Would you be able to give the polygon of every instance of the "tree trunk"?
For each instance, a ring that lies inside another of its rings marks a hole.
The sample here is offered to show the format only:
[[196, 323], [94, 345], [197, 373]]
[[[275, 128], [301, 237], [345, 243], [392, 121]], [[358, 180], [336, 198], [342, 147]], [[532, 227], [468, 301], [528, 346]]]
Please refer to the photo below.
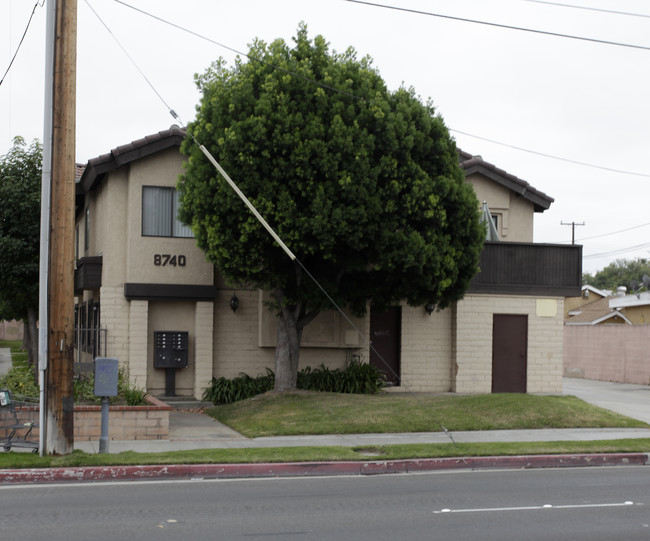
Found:
[[299, 363], [300, 345], [302, 333], [302, 328], [298, 328], [298, 320], [289, 309], [283, 308], [278, 323], [278, 328], [277, 341], [275, 355], [275, 377], [274, 390], [279, 391], [295, 390], [297, 386], [297, 376]]
[[32, 308], [28, 308], [28, 314], [27, 323], [25, 326], [25, 333], [28, 356], [28, 361], [34, 372], [35, 381], [38, 382], [38, 372], [39, 368], [38, 351], [38, 341], [37, 318], [36, 310]]

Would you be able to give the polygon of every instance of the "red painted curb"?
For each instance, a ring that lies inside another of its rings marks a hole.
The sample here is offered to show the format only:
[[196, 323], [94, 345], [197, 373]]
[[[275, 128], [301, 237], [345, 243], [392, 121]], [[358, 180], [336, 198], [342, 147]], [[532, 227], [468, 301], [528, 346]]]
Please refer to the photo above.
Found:
[[361, 462], [266, 463], [254, 464], [224, 464], [124, 466], [16, 469], [0, 470], [0, 484], [19, 484], [137, 480], [158, 480], [180, 478], [206, 478], [213, 479], [334, 475], [372, 475], [447, 470], [453, 470], [551, 468], [625, 465], [644, 465], [650, 462], [648, 453], [621, 453], [614, 454], [541, 455], [502, 457], [464, 457]]

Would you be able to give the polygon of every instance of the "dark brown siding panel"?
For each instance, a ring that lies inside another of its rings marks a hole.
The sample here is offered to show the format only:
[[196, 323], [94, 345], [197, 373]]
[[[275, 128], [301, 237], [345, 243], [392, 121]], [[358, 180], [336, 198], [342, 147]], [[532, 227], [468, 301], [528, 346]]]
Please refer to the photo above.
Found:
[[480, 258], [479, 271], [470, 284], [469, 293], [556, 296], [575, 296], [580, 295], [582, 267], [582, 247], [577, 245], [561, 245], [499, 242], [493, 243], [487, 242]]
[[124, 288], [125, 297], [129, 300], [179, 300], [202, 301], [213, 301], [216, 296], [216, 289], [214, 286], [192, 285], [160, 284], [136, 283], [125, 283]]
[[74, 291], [76, 295], [80, 294], [85, 290], [97, 290], [101, 287], [102, 267], [102, 256], [96, 256], [94, 257], [85, 257], [78, 260], [74, 275]]

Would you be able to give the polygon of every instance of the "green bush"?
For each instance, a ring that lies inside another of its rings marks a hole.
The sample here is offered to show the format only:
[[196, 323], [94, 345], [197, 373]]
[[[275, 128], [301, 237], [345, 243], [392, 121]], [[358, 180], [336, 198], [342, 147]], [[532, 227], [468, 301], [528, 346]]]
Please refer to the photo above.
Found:
[[[314, 370], [309, 366], [299, 371], [297, 381], [298, 389], [326, 392], [332, 392], [362, 394], [375, 394], [383, 387], [384, 377], [381, 371], [375, 367], [358, 361], [352, 361], [345, 370], [331, 369], [322, 364]], [[274, 385], [274, 372], [267, 368], [266, 373], [255, 378], [243, 373], [233, 379], [221, 378], [212, 378], [210, 384], [203, 393], [202, 398], [217, 405], [227, 404], [248, 398], [272, 390]]]
[[[0, 388], [9, 390], [17, 400], [27, 399], [38, 400], [39, 394], [39, 387], [35, 381], [32, 370], [26, 365], [20, 364], [12, 367], [5, 376], [0, 377]], [[122, 400], [129, 406], [143, 405], [147, 403], [145, 399], [146, 391], [131, 384], [127, 373], [123, 368], [118, 371], [118, 396], [110, 399], [114, 403]], [[73, 381], [73, 397], [75, 403], [90, 403], [97, 404], [101, 403], [101, 398], [94, 395], [94, 378], [92, 373], [88, 374], [75, 374]]]
[[273, 371], [267, 368], [265, 375], [258, 375], [255, 379], [244, 373], [233, 379], [228, 379], [223, 377], [217, 378], [212, 378], [210, 384], [205, 390], [202, 396], [203, 400], [207, 400], [217, 405], [226, 404], [245, 399], [268, 391], [273, 389], [274, 381], [274, 375]]
[[[130, 382], [127, 370], [121, 367], [118, 372], [118, 396], [110, 398], [110, 403], [124, 402], [129, 406], [135, 406], [147, 404], [145, 397], [148, 393], [143, 389], [137, 387]], [[94, 396], [94, 376], [91, 372], [87, 374], [76, 374], [74, 377], [74, 383], [73, 390], [75, 403], [88, 403], [101, 404], [101, 397]]]
[[38, 400], [40, 392], [38, 384], [36, 383], [33, 371], [26, 363], [21, 363], [11, 368], [4, 376], [0, 377], [0, 388], [9, 390], [17, 400], [26, 400], [24, 399]]

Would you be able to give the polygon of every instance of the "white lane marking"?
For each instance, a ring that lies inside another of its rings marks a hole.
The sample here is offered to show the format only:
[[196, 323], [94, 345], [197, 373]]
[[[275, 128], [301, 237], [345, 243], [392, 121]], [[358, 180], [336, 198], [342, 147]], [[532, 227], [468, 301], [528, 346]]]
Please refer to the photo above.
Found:
[[567, 509], [590, 508], [617, 507], [636, 505], [632, 500], [620, 503], [586, 504], [553, 505], [549, 504], [545, 504], [540, 506], [527, 506], [511, 507], [489, 508], [461, 509], [453, 509], [445, 508], [438, 511], [433, 511], [434, 514], [453, 513], [469, 513], [492, 512], [518, 511], [552, 509]]

